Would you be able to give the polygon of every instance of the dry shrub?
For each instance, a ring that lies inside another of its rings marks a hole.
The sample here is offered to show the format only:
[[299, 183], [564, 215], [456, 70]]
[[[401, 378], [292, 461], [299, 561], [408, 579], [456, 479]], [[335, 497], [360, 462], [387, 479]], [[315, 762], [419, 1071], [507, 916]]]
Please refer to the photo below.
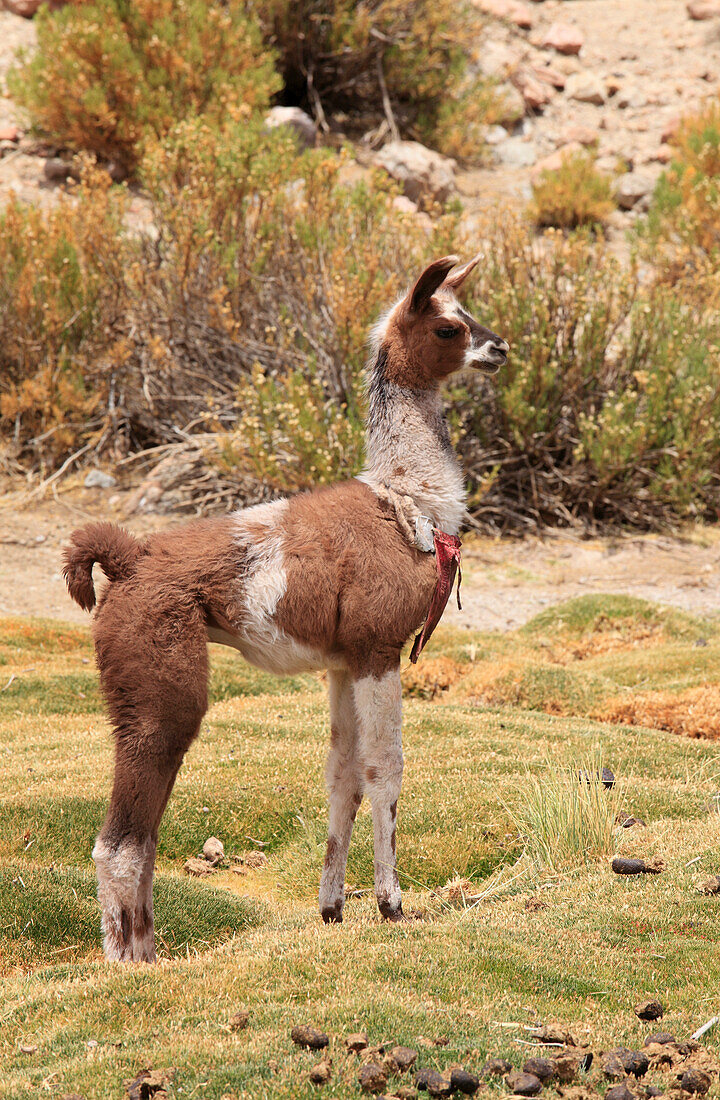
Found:
[[425, 699], [433, 699], [440, 693], [446, 691], [461, 681], [471, 666], [459, 663], [447, 657], [423, 657], [418, 664], [410, 665], [402, 673], [403, 690], [405, 694]]
[[495, 118], [494, 98], [489, 84], [468, 75], [467, 58], [481, 31], [480, 17], [468, 4], [454, 0], [418, 0], [410, 5], [404, 0], [372, 0], [358, 5], [354, 0], [269, 0], [247, 6], [259, 20], [265, 37], [278, 52], [278, 64], [284, 83], [283, 99], [309, 107], [322, 121], [333, 114], [338, 125], [359, 132], [381, 124], [380, 137], [394, 122], [404, 134], [426, 140], [450, 155], [473, 156], [483, 145], [483, 127]]
[[9, 76], [13, 96], [28, 110], [37, 126], [50, 138], [71, 149], [85, 149], [131, 173], [136, 170], [148, 138], [165, 135], [179, 119], [193, 115], [219, 120], [226, 117], [249, 118], [254, 110], [265, 107], [280, 85], [271, 56], [262, 45], [257, 25], [245, 17], [239, 4], [220, 5], [199, 0], [71, 0], [58, 12], [42, 6], [36, 20], [39, 47]]
[[548, 659], [555, 663], [564, 664], [576, 661], [582, 661], [610, 653], [625, 652], [655, 644], [660, 644], [667, 639], [661, 625], [640, 622], [632, 618], [621, 620], [612, 618], [598, 623], [593, 634], [579, 638], [569, 639], [560, 638], [553, 641], [548, 650]]
[[696, 310], [662, 289], [642, 289], [635, 267], [623, 269], [601, 241], [581, 232], [567, 237], [551, 231], [538, 241], [519, 221], [507, 217], [488, 227], [483, 246], [483, 258], [467, 294], [471, 310], [510, 342], [510, 356], [497, 381], [475, 378], [454, 388], [456, 438], [471, 478], [471, 511], [483, 526], [505, 531], [549, 524], [651, 528], [684, 516], [716, 516], [720, 500], [720, 379], [711, 350], [720, 338], [717, 315]]
[[615, 207], [610, 180], [596, 169], [592, 155], [584, 152], [578, 152], [565, 157], [560, 167], [556, 169], [543, 171], [532, 185], [533, 197], [528, 213], [534, 224], [540, 227], [555, 227], [565, 229], [597, 225], [603, 222]]
[[602, 721], [665, 730], [693, 738], [720, 739], [720, 686], [709, 685], [688, 689], [679, 693], [667, 691], [643, 692], [608, 700], [592, 715]]

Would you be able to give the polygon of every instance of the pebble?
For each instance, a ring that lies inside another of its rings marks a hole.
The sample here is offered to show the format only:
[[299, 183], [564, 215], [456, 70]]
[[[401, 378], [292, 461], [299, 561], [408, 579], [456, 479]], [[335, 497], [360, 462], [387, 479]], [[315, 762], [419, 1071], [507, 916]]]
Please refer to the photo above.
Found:
[[373, 1063], [369, 1063], [360, 1067], [358, 1074], [358, 1083], [363, 1091], [376, 1094], [381, 1093], [387, 1084], [387, 1077], [382, 1067]]
[[442, 1097], [451, 1095], [453, 1090], [449, 1079], [436, 1071], [431, 1070], [426, 1079], [426, 1087], [430, 1096], [435, 1096]]
[[625, 1069], [622, 1061], [616, 1052], [611, 1052], [604, 1055], [601, 1060], [601, 1067], [604, 1075], [607, 1079], [614, 1080], [623, 1080], [625, 1076]]
[[649, 1068], [649, 1060], [646, 1054], [640, 1051], [631, 1051], [624, 1060], [624, 1065], [626, 1072], [638, 1078], [645, 1075]]
[[524, 1073], [533, 1075], [539, 1079], [544, 1085], [555, 1075], [555, 1065], [549, 1059], [533, 1057], [525, 1061], [522, 1068]]
[[396, 1046], [390, 1051], [390, 1055], [397, 1066], [400, 1072], [405, 1072], [411, 1068], [417, 1060], [418, 1054], [417, 1050], [403, 1046]]
[[605, 1100], [638, 1100], [630, 1089], [626, 1081], [610, 1087], [605, 1094]]
[[691, 0], [686, 5], [687, 12], [690, 19], [698, 21], [704, 21], [720, 17], [720, 4], [719, 0]]
[[111, 475], [104, 472], [98, 469], [91, 469], [87, 474], [84, 480], [84, 488], [93, 488], [108, 489], [114, 487], [117, 483], [116, 479]]
[[647, 1021], [653, 1021], [662, 1018], [664, 1014], [664, 1008], [661, 1002], [657, 1000], [650, 1000], [645, 1002], [641, 1002], [636, 1005], [634, 1009], [634, 1013], [639, 1019]]
[[330, 1080], [331, 1074], [331, 1065], [329, 1061], [322, 1060], [314, 1065], [311, 1069], [308, 1076], [312, 1083], [320, 1085], [325, 1084]]
[[202, 853], [204, 858], [209, 862], [214, 865], [218, 863], [223, 859], [225, 854], [223, 842], [213, 836], [206, 840], [203, 846]]
[[709, 1075], [700, 1069], [689, 1069], [683, 1073], [680, 1079], [680, 1085], [684, 1092], [704, 1095], [708, 1092], [711, 1083], [711, 1079]]
[[562, 54], [571, 55], [578, 55], [583, 46], [584, 40], [582, 33], [577, 27], [565, 22], [557, 21], [551, 25], [543, 40], [543, 46], [551, 48]]
[[452, 1069], [450, 1080], [451, 1087], [455, 1090], [467, 1095], [474, 1095], [480, 1087], [480, 1079], [474, 1074], [461, 1068]]
[[235, 1032], [243, 1030], [248, 1026], [250, 1015], [249, 1011], [245, 1010], [240, 1010], [232, 1016], [229, 1022], [230, 1030]]
[[605, 103], [607, 95], [605, 87], [600, 79], [593, 73], [588, 71], [571, 74], [567, 79], [565, 91], [570, 98], [580, 102], [601, 106]]
[[621, 875], [656, 874], [661, 873], [664, 869], [664, 863], [660, 860], [655, 860], [648, 862], [642, 859], [617, 856], [612, 861], [611, 867], [614, 873]]
[[317, 1050], [325, 1048], [329, 1045], [329, 1038], [327, 1034], [313, 1027], [302, 1025], [296, 1025], [291, 1032], [291, 1040], [297, 1045], [304, 1048]]
[[512, 1071], [512, 1065], [509, 1061], [497, 1058], [493, 1058], [486, 1061], [482, 1069], [482, 1073], [484, 1077], [499, 1076], [504, 1076]]
[[352, 1033], [345, 1039], [345, 1044], [348, 1049], [355, 1052], [358, 1052], [368, 1047], [369, 1043], [368, 1037], [366, 1033]]
[[653, 1044], [663, 1045], [676, 1043], [676, 1037], [669, 1033], [659, 1032], [648, 1035], [644, 1041], [644, 1047]]
[[532, 1073], [516, 1072], [509, 1073], [504, 1080], [513, 1094], [523, 1096], [537, 1096], [542, 1090], [542, 1081]]

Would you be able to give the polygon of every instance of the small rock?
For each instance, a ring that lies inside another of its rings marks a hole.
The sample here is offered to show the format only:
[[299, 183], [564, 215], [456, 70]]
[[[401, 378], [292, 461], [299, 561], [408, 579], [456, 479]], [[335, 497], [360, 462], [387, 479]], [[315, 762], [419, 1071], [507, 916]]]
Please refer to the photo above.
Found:
[[503, 41], [494, 39], [488, 39], [483, 41], [482, 45], [477, 51], [473, 58], [474, 66], [484, 75], [500, 81], [507, 79], [516, 69], [519, 58], [518, 53]]
[[84, 488], [93, 488], [108, 489], [114, 487], [117, 483], [114, 477], [98, 469], [91, 469], [87, 474], [84, 480]]
[[44, 0], [2, 0], [1, 6], [13, 14], [26, 18], [32, 18], [36, 13]]
[[385, 145], [374, 158], [374, 163], [385, 170], [391, 177], [400, 183], [406, 196], [413, 201], [421, 203], [428, 199], [445, 203], [455, 192], [455, 174], [456, 162], [414, 141], [393, 141]]
[[680, 1079], [680, 1085], [683, 1091], [694, 1094], [705, 1095], [709, 1090], [711, 1083], [711, 1077], [701, 1069], [689, 1069], [683, 1073]]
[[567, 159], [582, 151], [582, 146], [576, 142], [571, 142], [562, 146], [547, 156], [537, 161], [533, 166], [530, 175], [534, 183], [545, 172], [554, 172], [559, 170]]
[[232, 1016], [229, 1022], [230, 1030], [236, 1032], [247, 1029], [250, 1017], [249, 1011], [245, 1010], [240, 1010]]
[[308, 114], [298, 107], [275, 106], [271, 109], [265, 117], [264, 124], [267, 129], [273, 129], [279, 127], [289, 127], [294, 133], [301, 143], [307, 147], [311, 147], [316, 144], [317, 136], [317, 127], [314, 121]]
[[542, 1082], [534, 1074], [515, 1071], [508, 1074], [505, 1079], [507, 1085], [513, 1094], [523, 1096], [537, 1096], [542, 1090]]
[[622, 828], [626, 829], [631, 828], [637, 826], [642, 827], [646, 827], [646, 823], [641, 819], [636, 818], [632, 816], [628, 815], [622, 822]]
[[632, 86], [626, 86], [619, 89], [614, 99], [614, 105], [621, 109], [639, 109], [647, 106], [647, 97], [638, 89]]
[[621, 176], [617, 181], [614, 188], [616, 200], [621, 208], [627, 210], [631, 209], [643, 199], [650, 195], [654, 188], [654, 182], [652, 178], [640, 172], [630, 172]]
[[418, 1054], [417, 1050], [403, 1046], [396, 1046], [390, 1051], [390, 1055], [396, 1064], [399, 1071], [403, 1073], [407, 1071], [414, 1065], [417, 1060]]
[[505, 19], [521, 29], [531, 29], [535, 22], [535, 15], [522, 0], [473, 0], [474, 6], [487, 13], [501, 19]]
[[549, 1024], [551, 1025], [543, 1025], [533, 1032], [533, 1036], [534, 1040], [540, 1043], [550, 1045], [560, 1045], [573, 1047], [577, 1045], [572, 1035], [558, 1025]]
[[576, 143], [584, 147], [589, 147], [595, 145], [599, 140], [599, 136], [598, 131], [590, 127], [580, 126], [569, 127], [564, 136], [569, 144]]
[[613, 860], [611, 866], [613, 872], [619, 875], [660, 874], [665, 868], [665, 863], [660, 859], [656, 859], [648, 861], [642, 859], [617, 856]]
[[509, 1061], [497, 1058], [491, 1058], [483, 1065], [482, 1073], [484, 1077], [500, 1076], [504, 1076], [512, 1071], [512, 1065]]
[[610, 1087], [605, 1094], [605, 1100], [637, 1100], [634, 1094], [628, 1086], [627, 1081], [621, 1083]]
[[532, 70], [537, 79], [549, 84], [557, 90], [564, 90], [566, 82], [566, 75], [561, 72], [557, 69], [551, 66], [541, 66], [533, 65]]
[[602, 1056], [601, 1061], [601, 1069], [606, 1079], [619, 1081], [624, 1080], [626, 1074], [623, 1062], [617, 1052], [610, 1052]]
[[720, 894], [720, 876], [716, 875], [713, 876], [697, 887], [698, 891], [702, 894], [708, 896]]
[[207, 839], [203, 846], [202, 854], [205, 859], [214, 866], [224, 859], [224, 845], [219, 839], [213, 836]]
[[624, 1059], [623, 1062], [626, 1073], [637, 1078], [645, 1075], [649, 1068], [649, 1060], [646, 1054], [641, 1051], [630, 1051]]
[[311, 1082], [318, 1085], [326, 1084], [330, 1080], [332, 1072], [330, 1062], [326, 1060], [321, 1060], [312, 1067], [308, 1075]]
[[193, 877], [201, 877], [209, 875], [213, 873], [214, 869], [206, 860], [192, 857], [185, 862], [184, 869], [187, 874]]
[[583, 35], [577, 27], [565, 22], [557, 21], [551, 25], [543, 40], [543, 46], [554, 49], [561, 54], [572, 55], [578, 55], [584, 43]]
[[686, 8], [689, 18], [696, 21], [704, 21], [720, 17], [720, 4], [719, 0], [691, 0], [686, 4]]
[[368, 1037], [366, 1033], [352, 1033], [345, 1039], [345, 1044], [348, 1049], [356, 1053], [365, 1049], [368, 1047], [369, 1043]]
[[394, 208], [401, 213], [411, 214], [414, 215], [418, 214], [419, 209], [417, 204], [409, 199], [404, 195], [397, 195], [392, 200]]
[[524, 1073], [533, 1075], [539, 1079], [544, 1085], [555, 1075], [555, 1066], [549, 1059], [534, 1057], [527, 1059], [522, 1068]]
[[9, 126], [0, 127], [0, 141], [4, 142], [8, 142], [13, 144], [19, 141], [21, 134], [19, 128], [15, 125], [7, 125]]
[[452, 1089], [450, 1079], [435, 1070], [430, 1070], [426, 1077], [426, 1088], [430, 1096], [435, 1096], [442, 1097], [451, 1095]]
[[78, 173], [76, 168], [72, 165], [58, 157], [53, 157], [45, 160], [43, 167], [43, 172], [46, 180], [53, 182], [63, 182], [70, 178], [78, 179]]
[[528, 167], [535, 163], [537, 156], [537, 152], [534, 145], [520, 137], [512, 137], [495, 147], [495, 158], [501, 163], [513, 168]]
[[521, 93], [512, 83], [506, 83], [499, 86], [496, 90], [496, 105], [499, 122], [504, 126], [513, 126], [525, 115], [525, 102]]
[[664, 1095], [663, 1089], [653, 1085], [646, 1085], [644, 1091], [646, 1100], [653, 1100], [656, 1098]]
[[570, 75], [567, 80], [565, 90], [568, 97], [577, 101], [602, 106], [606, 100], [606, 91], [602, 82], [594, 73], [581, 71]]
[[33, 1054], [37, 1052], [37, 1045], [29, 1044], [22, 1044], [19, 1048], [21, 1053], [28, 1055]]
[[325, 1048], [329, 1045], [329, 1038], [327, 1034], [313, 1027], [302, 1025], [296, 1025], [291, 1032], [291, 1038], [294, 1043], [302, 1048], [317, 1050]]
[[474, 1095], [480, 1087], [480, 1079], [474, 1074], [462, 1068], [456, 1068], [451, 1071], [450, 1082], [452, 1089], [468, 1095]]
[[358, 1082], [363, 1092], [378, 1094], [381, 1093], [387, 1084], [387, 1077], [383, 1069], [375, 1063], [369, 1063], [360, 1067], [358, 1074]]
[[634, 1013], [639, 1019], [647, 1021], [652, 1021], [663, 1018], [664, 1012], [664, 1008], [661, 1002], [657, 1000], [648, 1000], [650, 1001], [641, 1002], [636, 1005], [634, 1009]]
[[579, 1054], [570, 1052], [557, 1054], [552, 1063], [554, 1074], [561, 1083], [570, 1083], [576, 1079], [580, 1071], [587, 1072], [592, 1064], [594, 1055], [590, 1052]]
[[676, 1039], [673, 1034], [660, 1032], [648, 1035], [644, 1041], [644, 1046], [646, 1047], [652, 1044], [663, 1045], [672, 1044], [676, 1043]]
[[515, 83], [523, 97], [525, 107], [530, 110], [542, 110], [554, 97], [554, 90], [550, 84], [541, 81], [526, 70], [522, 70], [515, 76]]
[[580, 781], [588, 782], [591, 777], [595, 781], [600, 780], [606, 789], [613, 789], [616, 779], [614, 774], [609, 767], [603, 767], [601, 772], [590, 774], [581, 770], [579, 774]]

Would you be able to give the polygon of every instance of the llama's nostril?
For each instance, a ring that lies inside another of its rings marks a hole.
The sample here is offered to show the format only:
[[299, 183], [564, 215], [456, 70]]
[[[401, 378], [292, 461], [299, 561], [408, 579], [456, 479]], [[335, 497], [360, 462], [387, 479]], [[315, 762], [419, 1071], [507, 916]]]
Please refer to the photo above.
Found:
[[509, 345], [507, 341], [499, 339], [494, 342], [494, 347], [499, 351], [506, 353], [509, 351]]

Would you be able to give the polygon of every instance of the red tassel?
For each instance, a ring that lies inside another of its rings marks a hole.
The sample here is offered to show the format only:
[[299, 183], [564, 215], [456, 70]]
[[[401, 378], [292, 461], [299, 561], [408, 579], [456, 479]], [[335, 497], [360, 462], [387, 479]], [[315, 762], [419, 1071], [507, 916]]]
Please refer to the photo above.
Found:
[[437, 579], [429, 610], [421, 632], [415, 638], [410, 656], [411, 663], [416, 663], [421, 652], [441, 618], [451, 594], [456, 574], [458, 578], [457, 597], [458, 608], [461, 609], [460, 596], [460, 587], [462, 576], [460, 567], [461, 555], [461, 539], [433, 528], [433, 535], [436, 559]]

